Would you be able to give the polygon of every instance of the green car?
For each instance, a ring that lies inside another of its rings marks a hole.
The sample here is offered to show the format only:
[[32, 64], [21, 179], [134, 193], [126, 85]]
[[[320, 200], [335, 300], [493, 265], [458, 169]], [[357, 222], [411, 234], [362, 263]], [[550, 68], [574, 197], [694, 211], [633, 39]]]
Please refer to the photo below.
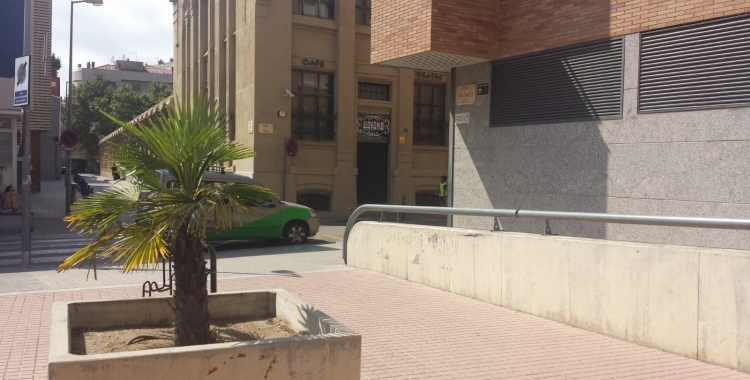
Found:
[[[240, 222], [240, 226], [227, 230], [217, 231], [212, 227], [207, 227], [207, 237], [209, 241], [257, 239], [276, 239], [280, 238], [291, 244], [300, 244], [305, 243], [308, 237], [314, 236], [319, 232], [320, 222], [314, 210], [305, 206], [278, 200], [262, 206], [253, 208], [254, 213], [248, 213], [241, 210], [230, 210], [235, 214], [232, 219]], [[203, 183], [238, 183], [262, 186], [260, 183], [249, 177], [235, 174], [225, 174], [217, 172], [206, 172], [203, 177]], [[168, 171], [158, 171], [161, 183], [166, 187], [174, 186], [174, 180]], [[213, 226], [212, 220], [208, 220], [207, 226]]]

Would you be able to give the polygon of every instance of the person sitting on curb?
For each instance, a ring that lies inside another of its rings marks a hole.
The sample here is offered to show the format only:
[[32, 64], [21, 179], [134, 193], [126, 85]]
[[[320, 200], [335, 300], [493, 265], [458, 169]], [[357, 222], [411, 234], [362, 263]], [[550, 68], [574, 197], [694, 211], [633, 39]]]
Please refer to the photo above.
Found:
[[3, 213], [16, 213], [20, 210], [19, 204], [19, 200], [17, 192], [13, 186], [8, 186], [5, 190], [5, 195], [3, 196], [1, 208]]

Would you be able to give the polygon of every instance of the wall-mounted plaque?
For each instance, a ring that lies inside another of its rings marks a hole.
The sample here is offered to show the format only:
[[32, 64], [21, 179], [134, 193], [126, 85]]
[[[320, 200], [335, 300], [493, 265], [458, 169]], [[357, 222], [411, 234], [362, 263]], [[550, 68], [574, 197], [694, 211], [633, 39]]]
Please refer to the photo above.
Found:
[[458, 106], [467, 105], [471, 105], [475, 103], [476, 97], [476, 84], [471, 84], [467, 85], [463, 85], [456, 88], [456, 105]]

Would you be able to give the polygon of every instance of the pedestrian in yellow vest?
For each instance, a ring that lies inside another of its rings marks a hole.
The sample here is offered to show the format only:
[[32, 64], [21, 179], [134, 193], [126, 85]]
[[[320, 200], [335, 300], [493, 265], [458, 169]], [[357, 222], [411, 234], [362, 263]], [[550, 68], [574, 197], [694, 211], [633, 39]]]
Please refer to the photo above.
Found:
[[446, 176], [442, 176], [441, 181], [439, 185], [439, 190], [440, 204], [443, 208], [447, 206], [447, 178]]

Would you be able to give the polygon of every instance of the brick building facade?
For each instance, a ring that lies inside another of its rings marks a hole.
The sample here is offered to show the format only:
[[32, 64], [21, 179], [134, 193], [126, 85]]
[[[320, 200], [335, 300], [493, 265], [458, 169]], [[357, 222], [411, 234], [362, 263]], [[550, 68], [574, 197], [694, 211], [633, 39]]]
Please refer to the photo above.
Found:
[[417, 68], [450, 68], [452, 64], [464, 64], [475, 59], [499, 59], [599, 39], [624, 35], [688, 23], [750, 12], [750, 0], [536, 0], [524, 1], [502, 0], [462, 0], [454, 1], [422, 0], [418, 1], [380, 0], [373, 6], [372, 63]]

